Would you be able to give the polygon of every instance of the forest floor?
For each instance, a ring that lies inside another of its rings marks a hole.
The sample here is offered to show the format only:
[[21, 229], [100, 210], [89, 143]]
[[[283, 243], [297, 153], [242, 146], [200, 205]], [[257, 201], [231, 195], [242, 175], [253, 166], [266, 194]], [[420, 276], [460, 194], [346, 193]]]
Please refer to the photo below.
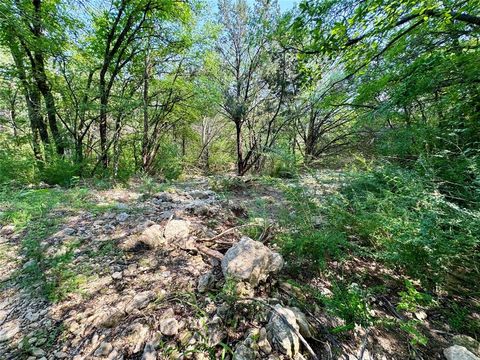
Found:
[[[0, 204], [0, 216], [4, 225], [0, 230], [0, 359], [7, 359], [209, 359], [230, 358], [235, 351], [237, 359], [265, 359], [312, 358], [304, 345], [300, 352], [289, 357], [270, 344], [269, 314], [273, 305], [294, 306], [301, 309], [309, 323], [306, 340], [319, 358], [373, 359], [442, 358], [442, 351], [451, 341], [451, 336], [438, 320], [438, 315], [419, 310], [411, 313], [399, 312], [396, 307], [403, 282], [398, 274], [373, 261], [351, 256], [342, 261], [330, 261], [325, 271], [292, 271], [287, 262], [283, 269], [254, 288], [243, 288], [224, 279], [219, 259], [245, 235], [259, 240], [275, 251], [280, 251], [275, 235], [283, 231], [279, 218], [294, 210], [283, 189], [301, 185], [318, 202], [341, 185], [342, 173], [330, 171], [314, 177], [306, 176], [297, 181], [254, 178], [243, 180], [225, 177], [213, 178], [200, 177], [167, 184], [137, 181], [128, 186], [103, 189], [80, 185], [70, 189], [51, 187], [26, 189], [3, 194]], [[336, 278], [354, 286], [380, 289], [365, 300], [369, 307], [356, 299], [340, 299], [337, 314], [327, 311], [319, 299], [339, 299], [333, 296]], [[347, 329], [341, 316], [342, 300], [380, 321]], [[414, 344], [408, 330], [399, 330], [398, 321], [410, 320], [421, 326], [423, 336], [429, 339], [426, 345]]]

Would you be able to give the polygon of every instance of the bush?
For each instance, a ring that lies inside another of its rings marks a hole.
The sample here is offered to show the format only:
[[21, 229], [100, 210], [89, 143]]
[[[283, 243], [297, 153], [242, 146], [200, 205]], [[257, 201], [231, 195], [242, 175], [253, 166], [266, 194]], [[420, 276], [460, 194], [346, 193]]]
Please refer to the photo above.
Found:
[[54, 154], [46, 163], [43, 168], [39, 172], [39, 180], [44, 182], [50, 185], [73, 186], [77, 183], [79, 178], [80, 166], [67, 159], [61, 157]]
[[12, 150], [0, 144], [0, 184], [12, 183], [23, 184], [27, 184], [33, 182], [35, 177], [35, 164], [33, 160], [33, 156], [28, 152], [21, 149]]
[[154, 169], [159, 173], [163, 175], [166, 179], [170, 180], [174, 180], [178, 178], [182, 173], [183, 169], [182, 158], [178, 147], [176, 144], [168, 142], [162, 142], [158, 155], [156, 159]]
[[480, 260], [479, 252], [480, 212], [465, 209], [450, 201], [438, 189], [435, 183], [420, 175], [414, 170], [400, 168], [396, 166], [387, 164], [367, 172], [356, 172], [351, 174], [349, 184], [343, 189], [341, 194], [330, 202], [329, 206], [325, 207], [326, 214], [337, 231], [352, 239], [356, 239], [362, 246], [370, 248], [374, 256], [385, 261], [392, 266], [405, 269], [408, 274], [422, 281], [423, 285], [432, 290], [439, 286], [454, 291], [465, 291], [473, 288], [480, 275], [476, 265]]

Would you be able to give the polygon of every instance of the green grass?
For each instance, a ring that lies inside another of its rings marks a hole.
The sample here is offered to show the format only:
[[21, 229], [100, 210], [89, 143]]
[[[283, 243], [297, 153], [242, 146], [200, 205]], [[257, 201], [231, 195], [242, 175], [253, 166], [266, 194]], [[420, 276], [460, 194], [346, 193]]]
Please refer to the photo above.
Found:
[[[81, 244], [77, 241], [72, 241], [61, 244], [62, 252], [47, 253], [48, 245], [44, 241], [62, 228], [65, 214], [74, 214], [81, 210], [100, 212], [104, 210], [91, 201], [89, 195], [90, 189], [78, 187], [67, 189], [56, 188], [40, 189], [24, 189], [4, 188], [0, 190], [0, 207], [4, 210], [0, 219], [1, 224], [15, 224], [15, 231], [20, 234], [21, 241], [19, 251], [24, 259], [24, 264], [20, 268], [15, 277], [23, 287], [30, 290], [33, 294], [43, 296], [52, 301], [60, 300], [73, 291], [76, 291], [85, 280], [85, 276], [81, 273], [82, 269], [72, 267], [75, 251]], [[102, 253], [109, 253], [111, 244], [107, 244], [98, 251]]]

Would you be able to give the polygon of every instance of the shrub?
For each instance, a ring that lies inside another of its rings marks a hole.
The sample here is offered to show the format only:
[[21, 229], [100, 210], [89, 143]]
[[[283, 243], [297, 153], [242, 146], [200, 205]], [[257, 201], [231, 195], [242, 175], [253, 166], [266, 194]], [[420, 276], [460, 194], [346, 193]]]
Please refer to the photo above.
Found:
[[61, 157], [56, 155], [52, 155], [50, 159], [45, 163], [44, 167], [40, 171], [38, 176], [39, 180], [44, 182], [50, 185], [73, 186], [78, 182], [79, 176], [80, 166], [74, 163], [70, 160]]
[[405, 269], [409, 275], [421, 280], [428, 289], [435, 289], [438, 285], [452, 291], [464, 291], [472, 288], [480, 274], [476, 265], [480, 260], [478, 249], [480, 242], [478, 235], [480, 228], [480, 211], [463, 208], [447, 199], [438, 189], [435, 183], [418, 174], [415, 170], [401, 168], [387, 164], [367, 172], [356, 172], [351, 174], [349, 184], [342, 190], [341, 194], [330, 202], [331, 206], [325, 207], [326, 215], [337, 231], [343, 233], [349, 238], [358, 240], [362, 246], [371, 248], [376, 257], [385, 261], [392, 266]]
[[179, 153], [178, 145], [168, 142], [163, 142], [161, 146], [157, 157], [155, 163], [154, 169], [161, 174], [168, 180], [174, 180], [178, 178], [181, 174], [183, 169], [182, 158]]

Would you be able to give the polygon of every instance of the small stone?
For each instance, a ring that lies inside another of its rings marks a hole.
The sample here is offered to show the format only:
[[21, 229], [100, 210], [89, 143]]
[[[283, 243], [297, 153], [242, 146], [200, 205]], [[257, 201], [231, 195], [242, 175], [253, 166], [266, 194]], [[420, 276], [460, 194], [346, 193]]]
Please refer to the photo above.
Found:
[[116, 220], [120, 222], [124, 222], [129, 218], [129, 214], [128, 214], [124, 212], [121, 213], [116, 216]]
[[111, 277], [113, 278], [111, 279], [118, 280], [122, 279], [123, 275], [121, 271], [117, 272], [112, 273]]
[[240, 241], [228, 250], [222, 260], [221, 264], [223, 273], [226, 278], [233, 278], [237, 280], [249, 282], [252, 286], [256, 286], [261, 281], [265, 281], [270, 274], [280, 271], [283, 266], [283, 260], [280, 254], [274, 252], [264, 245], [247, 237], [243, 237]]
[[310, 338], [313, 337], [313, 329], [308, 320], [305, 314], [299, 309], [295, 307], [290, 307], [289, 309], [293, 311], [295, 315], [298, 326], [299, 326], [300, 334], [306, 338]]
[[14, 225], [8, 225], [1, 227], [0, 231], [0, 235], [11, 235], [15, 230], [15, 229]]
[[299, 327], [297, 323], [295, 314], [292, 310], [285, 308], [278, 304], [277, 304], [271, 314], [270, 319], [266, 327], [269, 340], [270, 340], [271, 344], [284, 354], [290, 357], [294, 357], [299, 351], [300, 346], [299, 339], [292, 327], [297, 331], [299, 331]]
[[98, 347], [94, 353], [95, 356], [106, 356], [112, 352], [113, 348], [113, 347], [110, 343], [106, 342], [102, 342], [99, 347]]
[[1, 326], [0, 331], [0, 342], [7, 341], [13, 338], [20, 330], [20, 321], [17, 319], [6, 323]]
[[255, 360], [256, 356], [256, 355], [255, 351], [245, 345], [241, 343], [241, 344], [237, 346], [235, 351], [233, 355], [233, 359], [236, 360]]
[[190, 232], [190, 222], [185, 220], [170, 220], [166, 225], [163, 234], [166, 241], [170, 242], [174, 240], [183, 239], [187, 238]]
[[30, 311], [26, 314], [25, 318], [31, 322], [37, 321], [39, 319], [40, 315], [38, 312], [30, 312]]
[[45, 351], [44, 350], [40, 348], [35, 347], [31, 349], [32, 356], [33, 355], [37, 357], [41, 357], [45, 355]]
[[32, 267], [36, 265], [36, 261], [33, 259], [28, 260], [30, 261], [25, 262], [23, 266], [22, 267], [23, 270], [25, 270]]
[[147, 343], [145, 346], [142, 356], [141, 360], [156, 360], [157, 358], [155, 348], [153, 344]]
[[172, 336], [177, 335], [179, 330], [179, 326], [178, 321], [174, 318], [166, 318], [161, 320], [160, 321], [160, 325], [159, 323], [160, 330], [162, 334], [168, 336]]
[[62, 351], [56, 351], [54, 354], [55, 357], [59, 359], [61, 359], [68, 358], [69, 356], [68, 354]]
[[259, 339], [257, 343], [259, 350], [263, 353], [267, 355], [268, 355], [272, 352], [272, 348], [267, 338], [267, 333], [266, 329], [262, 327], [260, 330], [259, 335]]
[[126, 309], [127, 312], [131, 312], [134, 310], [140, 310], [146, 307], [155, 297], [155, 293], [152, 291], [147, 291], [136, 294]]
[[215, 276], [214, 276], [212, 271], [210, 271], [205, 274], [201, 275], [199, 279], [197, 288], [198, 292], [203, 293], [207, 291], [213, 284], [215, 280]]
[[63, 229], [63, 233], [68, 236], [69, 236], [73, 235], [76, 231], [76, 230], [70, 227], [67, 227]]
[[414, 313], [415, 317], [419, 320], [423, 321], [423, 320], [427, 319], [428, 316], [426, 312], [424, 311], [418, 311]]
[[471, 352], [466, 348], [462, 346], [456, 345], [454, 345], [444, 350], [444, 354], [447, 360], [480, 360], [480, 359]]

